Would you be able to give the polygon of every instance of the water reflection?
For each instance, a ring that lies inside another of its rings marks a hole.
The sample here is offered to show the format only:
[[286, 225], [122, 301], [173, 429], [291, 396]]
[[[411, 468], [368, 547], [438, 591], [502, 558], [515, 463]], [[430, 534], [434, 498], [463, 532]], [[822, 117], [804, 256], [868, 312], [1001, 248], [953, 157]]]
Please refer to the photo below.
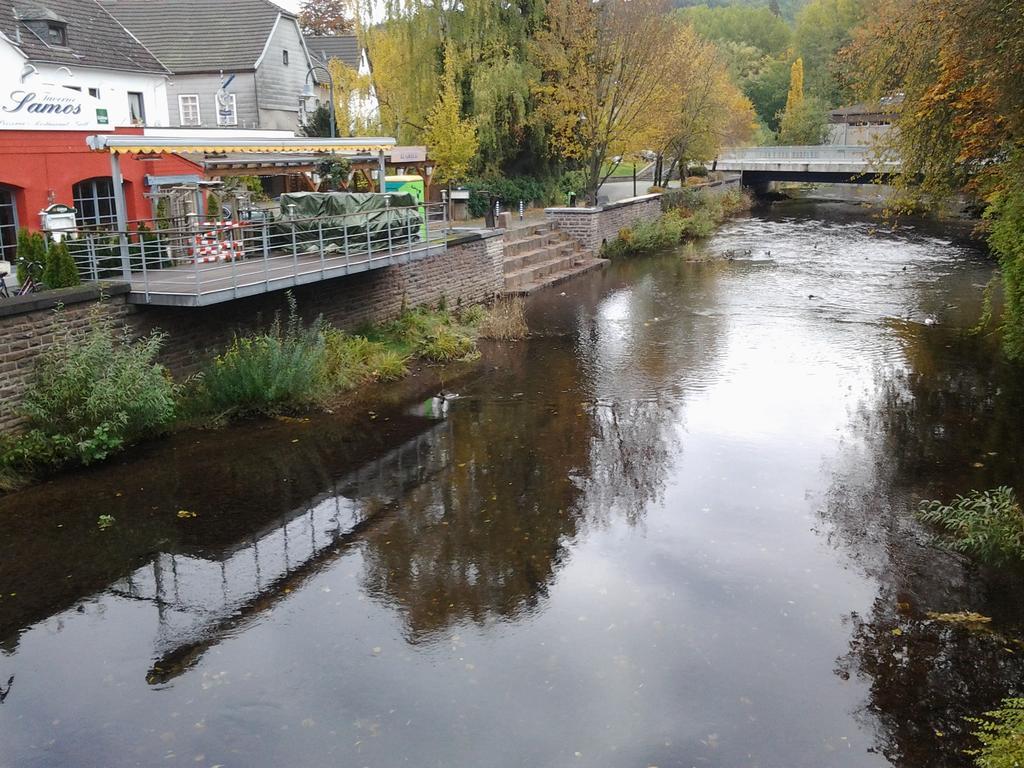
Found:
[[[117, 765], [493, 765], [922, 766], [963, 764], [961, 714], [988, 706], [1015, 686], [1019, 617], [1013, 581], [978, 573], [957, 558], [937, 554], [908, 512], [917, 497], [1019, 479], [1021, 386], [958, 331], [975, 320], [978, 292], [992, 268], [972, 250], [924, 228], [885, 233], [873, 219], [837, 206], [786, 206], [730, 225], [706, 245], [712, 251], [751, 252], [751, 258], [697, 264], [670, 256], [628, 261], [531, 299], [531, 341], [489, 346], [478, 368], [445, 388], [457, 396], [358, 406], [351, 414], [243, 425], [224, 432], [180, 435], [107, 466], [0, 501], [6, 531], [0, 542], [0, 681], [16, 674], [0, 691], [0, 768], [98, 763]], [[967, 608], [994, 616], [987, 632], [928, 616]], [[117, 518], [107, 531], [95, 526], [100, 513]]]
[[[1006, 484], [1023, 487], [1022, 388], [1019, 372], [1002, 361], [995, 346], [965, 334], [965, 326], [952, 323], [938, 329], [896, 322], [893, 327], [905, 350], [904, 365], [879, 367], [872, 397], [854, 412], [855, 433], [864, 438], [846, 448], [839, 481], [831, 491], [823, 515], [831, 540], [879, 582], [879, 593], [867, 614], [849, 613], [850, 649], [836, 664], [840, 677], [856, 676], [868, 682], [871, 691], [858, 716], [876, 732], [876, 749], [895, 766], [970, 765], [964, 751], [978, 746], [967, 719], [994, 708], [1002, 698], [1024, 692], [1024, 608], [1017, 597], [1024, 586], [1024, 574], [986, 569], [933, 546], [930, 532], [914, 520], [911, 513], [921, 498], [948, 498], [971, 489]], [[955, 297], [966, 320], [980, 310], [977, 296], [966, 290]], [[956, 619], [966, 611], [993, 618], [992, 623], [972, 623]]]

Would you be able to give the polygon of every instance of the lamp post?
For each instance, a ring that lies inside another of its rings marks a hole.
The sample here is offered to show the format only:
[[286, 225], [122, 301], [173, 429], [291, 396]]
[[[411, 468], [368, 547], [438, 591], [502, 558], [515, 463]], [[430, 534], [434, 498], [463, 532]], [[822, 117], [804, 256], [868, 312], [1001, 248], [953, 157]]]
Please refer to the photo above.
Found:
[[310, 78], [316, 70], [322, 71], [326, 76], [328, 80], [330, 95], [329, 122], [330, 120], [330, 138], [337, 138], [335, 120], [335, 98], [334, 81], [329, 71], [326, 67], [314, 64], [307, 70], [303, 95], [303, 99], [310, 100], [315, 98], [316, 94]]

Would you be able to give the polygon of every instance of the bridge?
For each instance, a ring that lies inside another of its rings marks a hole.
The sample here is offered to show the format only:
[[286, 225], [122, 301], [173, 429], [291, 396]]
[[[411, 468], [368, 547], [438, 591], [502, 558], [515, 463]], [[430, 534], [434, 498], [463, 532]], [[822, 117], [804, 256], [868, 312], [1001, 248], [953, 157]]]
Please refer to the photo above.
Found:
[[898, 159], [882, 154], [872, 147], [859, 145], [821, 145], [817, 146], [775, 146], [723, 149], [714, 165], [714, 170], [741, 173], [742, 185], [765, 191], [769, 183], [775, 181], [823, 183], [873, 183], [899, 173], [900, 163]]

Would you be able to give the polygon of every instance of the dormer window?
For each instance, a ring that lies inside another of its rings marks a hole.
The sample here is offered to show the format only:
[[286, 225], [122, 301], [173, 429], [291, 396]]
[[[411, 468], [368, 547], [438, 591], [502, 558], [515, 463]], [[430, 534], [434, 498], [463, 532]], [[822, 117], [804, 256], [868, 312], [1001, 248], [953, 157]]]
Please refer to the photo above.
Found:
[[282, 61], [283, 65], [287, 66], [289, 63], [289, 54], [288, 50], [283, 50], [282, 53]]
[[66, 25], [50, 21], [47, 25], [47, 41], [49, 45], [67, 47], [67, 30]]

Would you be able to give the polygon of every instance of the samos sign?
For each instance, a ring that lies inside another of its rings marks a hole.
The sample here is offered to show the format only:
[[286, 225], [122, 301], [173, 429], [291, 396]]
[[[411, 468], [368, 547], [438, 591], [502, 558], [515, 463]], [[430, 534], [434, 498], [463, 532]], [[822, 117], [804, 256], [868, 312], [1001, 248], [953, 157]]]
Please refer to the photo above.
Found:
[[107, 110], [99, 99], [59, 85], [38, 83], [18, 84], [12, 86], [0, 85], [0, 130], [101, 130], [110, 128]]

